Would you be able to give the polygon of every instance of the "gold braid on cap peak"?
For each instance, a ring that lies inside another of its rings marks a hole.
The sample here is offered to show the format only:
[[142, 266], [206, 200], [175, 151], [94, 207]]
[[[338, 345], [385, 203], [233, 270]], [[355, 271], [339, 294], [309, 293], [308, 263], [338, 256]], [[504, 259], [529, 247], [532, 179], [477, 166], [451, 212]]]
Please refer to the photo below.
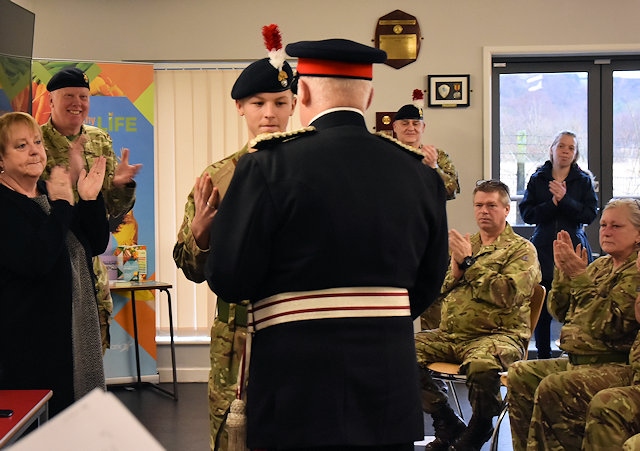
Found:
[[373, 135], [375, 135], [388, 140], [404, 149], [409, 152], [415, 157], [421, 160], [424, 159], [424, 155], [420, 151], [413, 147], [405, 144], [388, 134], [383, 132], [377, 132]]
[[265, 149], [277, 144], [288, 140], [311, 132], [315, 132], [316, 128], [312, 126], [308, 126], [303, 128], [285, 132], [263, 133], [257, 136], [249, 142], [249, 147], [259, 150]]

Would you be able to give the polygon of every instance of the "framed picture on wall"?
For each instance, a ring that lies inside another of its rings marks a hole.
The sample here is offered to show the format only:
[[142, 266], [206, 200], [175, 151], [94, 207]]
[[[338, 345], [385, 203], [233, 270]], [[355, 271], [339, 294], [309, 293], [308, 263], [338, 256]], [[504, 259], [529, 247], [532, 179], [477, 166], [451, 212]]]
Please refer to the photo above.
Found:
[[428, 106], [433, 108], [450, 107], [468, 107], [470, 103], [469, 95], [470, 91], [469, 86], [470, 74], [464, 75], [428, 75]]

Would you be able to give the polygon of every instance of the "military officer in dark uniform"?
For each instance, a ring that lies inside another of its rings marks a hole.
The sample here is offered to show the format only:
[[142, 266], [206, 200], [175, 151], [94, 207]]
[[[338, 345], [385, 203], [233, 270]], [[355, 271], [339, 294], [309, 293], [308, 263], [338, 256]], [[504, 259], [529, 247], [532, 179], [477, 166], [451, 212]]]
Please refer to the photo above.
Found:
[[205, 275], [212, 290], [229, 302], [251, 301], [250, 315], [255, 332], [251, 346], [247, 406], [247, 447], [254, 449], [340, 449], [413, 450], [413, 441], [423, 439], [423, 420], [420, 403], [412, 321], [437, 297], [447, 264], [446, 188], [437, 172], [422, 163], [422, 155], [410, 147], [368, 132], [363, 114], [371, 103], [373, 63], [385, 62], [385, 52], [349, 40], [331, 39], [288, 44], [287, 54], [299, 57], [297, 89], [303, 130], [258, 137], [253, 145], [259, 150], [241, 157], [227, 192], [213, 220]]

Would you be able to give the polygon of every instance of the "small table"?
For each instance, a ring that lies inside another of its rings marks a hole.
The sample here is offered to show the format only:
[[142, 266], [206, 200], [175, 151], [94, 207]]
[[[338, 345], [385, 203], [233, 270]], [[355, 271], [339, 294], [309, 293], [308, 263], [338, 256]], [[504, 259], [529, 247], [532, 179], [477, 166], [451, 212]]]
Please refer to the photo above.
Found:
[[38, 427], [48, 420], [48, 402], [53, 394], [51, 390], [0, 390], [0, 408], [5, 409], [12, 409], [14, 412], [12, 416], [7, 418], [0, 418], [0, 448], [12, 444], [21, 437], [24, 432], [37, 420]]
[[[150, 386], [171, 396], [174, 400], [178, 399], [177, 377], [174, 336], [171, 297], [169, 290], [173, 286], [167, 283], [150, 280], [151, 281], [133, 282], [110, 281], [109, 287], [112, 292], [125, 291], [129, 291], [131, 296], [134, 332], [136, 366], [137, 374], [137, 385], [141, 386], [145, 385]], [[143, 382], [141, 378], [138, 331], [135, 295], [135, 292], [141, 290], [158, 290], [167, 294], [170, 334], [171, 357], [172, 361], [173, 387], [173, 393], [153, 383], [149, 382]]]

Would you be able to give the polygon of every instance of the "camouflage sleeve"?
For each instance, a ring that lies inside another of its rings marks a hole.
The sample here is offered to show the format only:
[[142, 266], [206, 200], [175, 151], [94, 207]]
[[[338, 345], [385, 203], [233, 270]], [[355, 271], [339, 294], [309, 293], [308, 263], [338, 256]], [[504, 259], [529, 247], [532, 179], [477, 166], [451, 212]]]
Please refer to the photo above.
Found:
[[443, 180], [447, 194], [447, 201], [455, 198], [457, 193], [460, 193], [460, 189], [457, 171], [456, 170], [448, 154], [440, 149], [438, 149], [437, 169], [436, 170]]
[[173, 251], [173, 257], [177, 267], [181, 268], [187, 279], [197, 283], [202, 283], [205, 279], [203, 271], [206, 260], [209, 253], [209, 249], [204, 250], [199, 248], [195, 241], [191, 228], [191, 223], [195, 214], [193, 189], [188, 196], [185, 206], [185, 211], [182, 225], [178, 233], [177, 241], [174, 246]]
[[629, 358], [629, 362], [632, 368], [633, 372], [633, 381], [634, 385], [640, 385], [640, 333], [639, 331], [631, 348]]
[[554, 279], [548, 301], [550, 313], [566, 324], [570, 323], [576, 329], [588, 329], [592, 337], [604, 343], [612, 343], [620, 340], [626, 341], [630, 335], [635, 337], [638, 326], [635, 316], [635, 300], [637, 296], [636, 288], [639, 284], [640, 277], [635, 266], [635, 255], [622, 266], [612, 273], [610, 257], [601, 257], [589, 265], [586, 272], [574, 278], [561, 277]]
[[541, 281], [541, 273], [535, 248], [529, 241], [523, 239], [510, 245], [501, 252], [495, 252], [486, 258], [478, 258], [477, 262], [464, 272], [463, 278], [471, 285], [472, 297], [496, 306], [509, 308], [519, 305], [523, 305], [531, 296], [534, 285]]
[[[183, 221], [177, 236], [177, 240], [173, 249], [173, 257], [177, 267], [181, 269], [187, 279], [199, 284], [205, 280], [204, 271], [203, 273], [205, 263], [209, 254], [209, 249], [203, 249], [199, 248], [192, 233], [191, 224], [195, 215], [194, 193], [193, 190], [189, 193], [185, 207], [185, 211]], [[202, 174], [207, 173], [214, 179], [215, 174], [228, 164], [235, 164], [240, 155], [246, 153], [246, 147], [238, 152], [205, 168]]]
[[554, 273], [552, 287], [547, 296], [547, 307], [549, 312], [555, 319], [563, 324], [570, 306], [570, 279], [555, 267], [554, 268]]

